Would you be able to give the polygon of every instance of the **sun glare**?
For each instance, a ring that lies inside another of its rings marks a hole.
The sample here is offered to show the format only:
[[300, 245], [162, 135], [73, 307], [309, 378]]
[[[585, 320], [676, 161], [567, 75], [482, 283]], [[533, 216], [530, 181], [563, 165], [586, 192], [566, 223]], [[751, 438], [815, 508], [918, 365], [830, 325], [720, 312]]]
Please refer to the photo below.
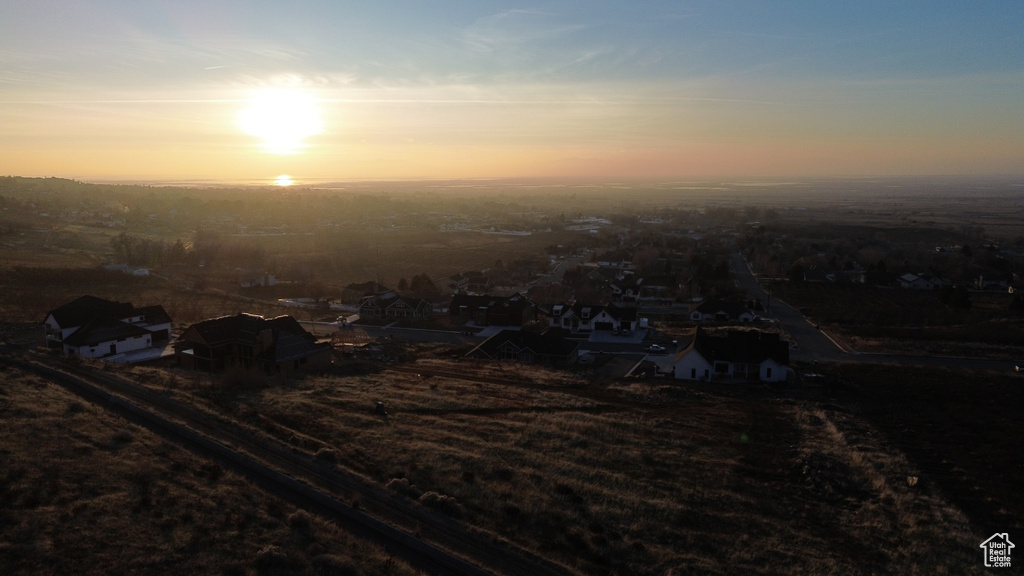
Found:
[[276, 186], [285, 187], [292, 186], [294, 182], [291, 176], [282, 174], [282, 175], [277, 176], [274, 182]]
[[263, 151], [274, 154], [295, 154], [301, 152], [307, 145], [305, 141], [308, 137], [324, 132], [318, 107], [315, 100], [307, 94], [288, 89], [274, 89], [262, 92], [253, 97], [239, 114], [238, 125], [243, 132], [261, 139]]

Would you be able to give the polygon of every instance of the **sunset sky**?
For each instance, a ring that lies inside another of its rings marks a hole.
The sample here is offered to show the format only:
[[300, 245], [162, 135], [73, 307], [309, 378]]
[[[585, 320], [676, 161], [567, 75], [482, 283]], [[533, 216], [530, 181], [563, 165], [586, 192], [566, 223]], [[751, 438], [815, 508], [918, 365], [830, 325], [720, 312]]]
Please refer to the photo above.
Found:
[[489, 0], [425, 2], [114, 0], [8, 0], [0, 2], [0, 174], [101, 179], [195, 179], [268, 181], [288, 173], [296, 182], [337, 179], [537, 177], [664, 178], [930, 174], [1024, 174], [1024, 3], [1018, 1], [874, 1], [840, 2], [728, 1], [600, 2], [566, 1], [498, 3]]

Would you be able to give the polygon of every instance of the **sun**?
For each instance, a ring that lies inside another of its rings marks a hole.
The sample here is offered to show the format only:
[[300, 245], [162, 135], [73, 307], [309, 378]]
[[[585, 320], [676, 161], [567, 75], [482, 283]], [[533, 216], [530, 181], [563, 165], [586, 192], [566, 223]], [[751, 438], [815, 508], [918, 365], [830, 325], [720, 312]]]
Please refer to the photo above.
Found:
[[281, 187], [286, 187], [294, 185], [294, 181], [290, 175], [283, 174], [276, 177], [274, 181], [275, 185]]
[[307, 147], [305, 140], [324, 131], [316, 100], [307, 94], [293, 89], [268, 89], [257, 94], [249, 100], [238, 116], [237, 124], [244, 133], [261, 139], [263, 151], [274, 154], [297, 154]]

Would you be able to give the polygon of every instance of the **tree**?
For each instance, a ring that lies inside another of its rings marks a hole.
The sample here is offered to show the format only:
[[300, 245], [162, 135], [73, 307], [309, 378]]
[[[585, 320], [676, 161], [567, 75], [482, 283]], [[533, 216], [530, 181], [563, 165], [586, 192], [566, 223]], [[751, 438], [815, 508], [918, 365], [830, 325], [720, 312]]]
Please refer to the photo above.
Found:
[[184, 261], [186, 254], [186, 249], [181, 239], [177, 239], [175, 243], [169, 248], [167, 256], [167, 261], [174, 263], [180, 263]]
[[805, 269], [800, 263], [796, 263], [790, 268], [788, 276], [791, 282], [799, 282], [804, 280]]
[[125, 232], [123, 232], [109, 240], [114, 251], [116, 260], [130, 264], [134, 262], [139, 242], [137, 238]]
[[399, 281], [397, 285], [397, 289], [400, 291], [406, 291], [409, 289], [409, 285], [406, 279], [404, 277], [399, 280]]
[[408, 288], [415, 294], [420, 297], [426, 298], [430, 298], [440, 294], [433, 282], [427, 274], [423, 273], [412, 277]]

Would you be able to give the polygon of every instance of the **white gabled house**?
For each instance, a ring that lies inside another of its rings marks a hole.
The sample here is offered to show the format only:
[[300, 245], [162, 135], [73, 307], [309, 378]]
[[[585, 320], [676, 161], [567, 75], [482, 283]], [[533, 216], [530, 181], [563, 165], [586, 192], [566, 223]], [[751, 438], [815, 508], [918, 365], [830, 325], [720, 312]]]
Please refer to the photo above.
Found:
[[105, 358], [156, 347], [168, 343], [171, 333], [171, 318], [160, 305], [136, 308], [132, 304], [111, 301], [89, 295], [81, 297], [50, 312], [43, 323], [48, 347], [61, 348], [66, 355], [75, 355], [87, 358]]
[[768, 382], [785, 381], [788, 377], [789, 352], [788, 343], [777, 334], [753, 330], [730, 330], [726, 335], [712, 335], [698, 326], [695, 332], [693, 341], [675, 356], [670, 367], [662, 366], [665, 372], [669, 368], [676, 379], [692, 380], [741, 379]]
[[596, 330], [613, 332], [624, 331], [631, 331], [637, 328], [637, 309], [633, 307], [618, 306], [613, 304], [605, 305], [594, 305], [586, 304], [577, 301], [566, 304], [561, 304], [553, 306], [549, 315], [549, 326], [563, 329], [575, 333], [589, 333]]

